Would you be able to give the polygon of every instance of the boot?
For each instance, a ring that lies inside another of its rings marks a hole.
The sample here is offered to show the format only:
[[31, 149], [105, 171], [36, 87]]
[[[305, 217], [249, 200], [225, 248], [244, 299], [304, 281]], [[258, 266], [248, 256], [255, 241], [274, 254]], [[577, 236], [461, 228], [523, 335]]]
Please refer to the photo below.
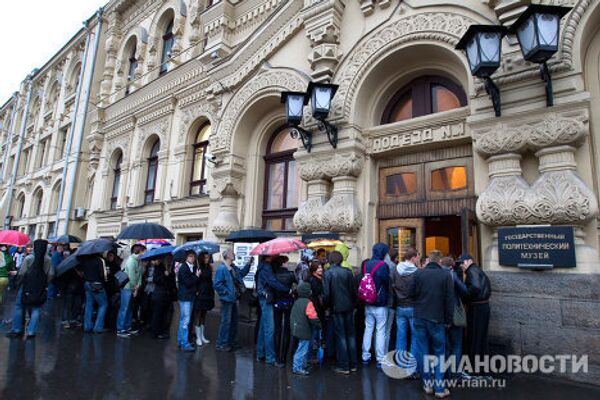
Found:
[[201, 326], [195, 326], [196, 340], [196, 345], [198, 346], [202, 346], [203, 342], [202, 339]]
[[205, 329], [205, 325], [201, 325], [200, 330], [201, 338], [203, 343], [207, 344], [211, 342], [204, 336]]

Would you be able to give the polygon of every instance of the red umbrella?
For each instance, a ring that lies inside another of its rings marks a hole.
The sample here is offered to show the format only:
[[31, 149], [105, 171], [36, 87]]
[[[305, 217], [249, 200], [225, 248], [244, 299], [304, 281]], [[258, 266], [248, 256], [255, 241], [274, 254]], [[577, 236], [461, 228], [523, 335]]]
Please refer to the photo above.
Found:
[[258, 245], [251, 251], [250, 255], [260, 255], [264, 256], [269, 255], [278, 255], [278, 254], [294, 252], [306, 248], [306, 245], [301, 241], [297, 239], [277, 238]]
[[12, 230], [2, 230], [0, 233], [0, 243], [14, 246], [21, 247], [25, 246], [30, 243], [30, 238], [25, 234], [18, 231]]

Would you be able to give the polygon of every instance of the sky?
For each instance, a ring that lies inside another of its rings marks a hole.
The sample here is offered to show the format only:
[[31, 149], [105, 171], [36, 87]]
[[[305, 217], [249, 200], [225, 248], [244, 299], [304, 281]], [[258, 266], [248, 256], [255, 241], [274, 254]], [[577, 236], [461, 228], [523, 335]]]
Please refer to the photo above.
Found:
[[0, 105], [10, 98], [13, 92], [19, 89], [20, 84], [33, 69], [41, 67], [82, 27], [82, 23], [94, 14], [97, 9], [105, 4], [108, 0], [0, 0], [0, 52], [1, 56], [0, 69]]

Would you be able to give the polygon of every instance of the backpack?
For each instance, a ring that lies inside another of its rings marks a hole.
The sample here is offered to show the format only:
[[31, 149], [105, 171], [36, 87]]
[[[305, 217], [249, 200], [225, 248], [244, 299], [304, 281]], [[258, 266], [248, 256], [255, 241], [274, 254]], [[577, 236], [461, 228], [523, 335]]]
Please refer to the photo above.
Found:
[[22, 289], [21, 304], [25, 306], [32, 306], [37, 307], [43, 305], [47, 299], [47, 290], [48, 278], [43, 268], [41, 267], [36, 267], [32, 264], [29, 271], [25, 275], [23, 280]]
[[367, 304], [374, 304], [377, 300], [377, 292], [375, 283], [373, 277], [376, 272], [380, 266], [384, 265], [384, 261], [380, 261], [380, 262], [376, 264], [371, 273], [367, 273], [366, 264], [365, 264], [363, 272], [363, 276], [359, 283], [358, 292], [358, 298], [362, 301]]

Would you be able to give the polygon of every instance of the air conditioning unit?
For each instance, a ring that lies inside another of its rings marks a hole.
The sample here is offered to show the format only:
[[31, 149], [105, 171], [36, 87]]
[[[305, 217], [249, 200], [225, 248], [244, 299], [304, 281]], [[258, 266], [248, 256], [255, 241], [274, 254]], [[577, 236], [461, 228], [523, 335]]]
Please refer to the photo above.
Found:
[[88, 211], [84, 208], [80, 207], [75, 209], [75, 219], [84, 219], [86, 215], [86, 211]]

